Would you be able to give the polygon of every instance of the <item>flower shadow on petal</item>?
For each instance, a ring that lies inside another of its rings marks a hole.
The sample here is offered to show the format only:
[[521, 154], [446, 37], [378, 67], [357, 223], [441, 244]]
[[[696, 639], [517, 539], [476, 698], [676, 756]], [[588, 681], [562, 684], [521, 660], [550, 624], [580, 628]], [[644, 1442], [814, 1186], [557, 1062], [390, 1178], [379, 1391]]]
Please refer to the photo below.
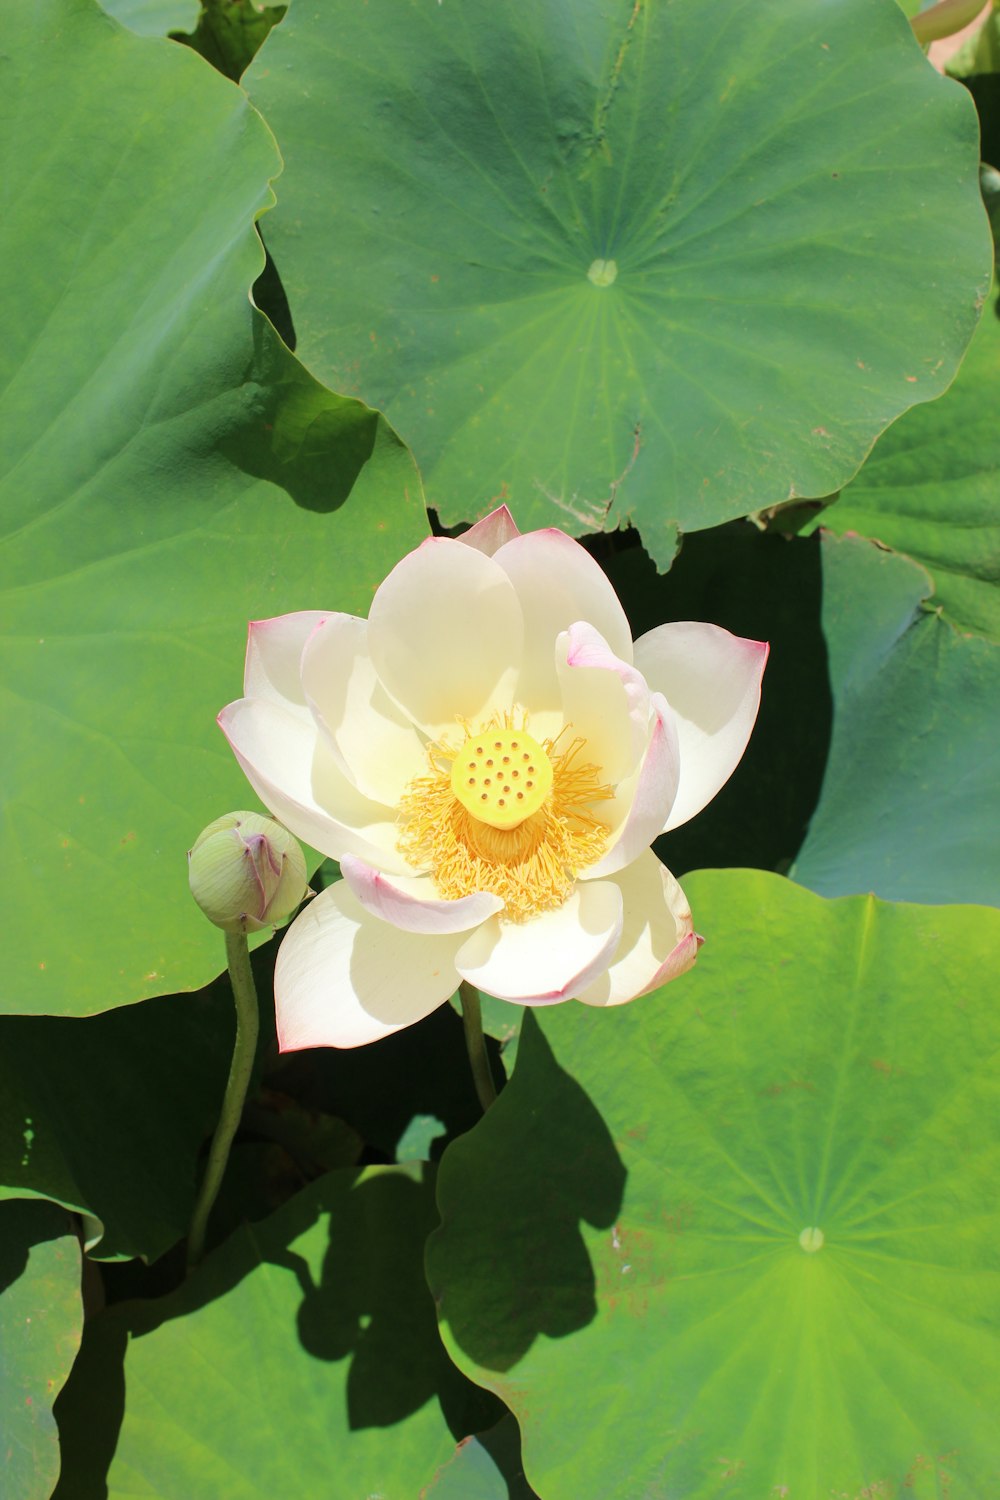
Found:
[[[579, 1084], [559, 1066], [531, 1011], [524, 1014], [514, 1079], [473, 1133], [454, 1142], [444, 1154], [437, 1193], [443, 1226], [427, 1243], [428, 1280], [453, 1338], [471, 1361], [502, 1373], [516, 1365], [539, 1335], [562, 1338], [586, 1326], [596, 1315], [595, 1276], [579, 1227], [582, 1221], [596, 1228], [610, 1228], [621, 1207], [627, 1173], [603, 1118]], [[545, 1100], [544, 1112], [524, 1109], [520, 1103], [520, 1087]]]

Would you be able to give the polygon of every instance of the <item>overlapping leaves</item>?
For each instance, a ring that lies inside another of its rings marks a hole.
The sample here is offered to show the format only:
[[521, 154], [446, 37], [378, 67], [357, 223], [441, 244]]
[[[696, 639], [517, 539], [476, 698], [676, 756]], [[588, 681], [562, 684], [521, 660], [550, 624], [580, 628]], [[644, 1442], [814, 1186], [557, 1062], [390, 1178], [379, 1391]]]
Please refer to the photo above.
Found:
[[[227, 994], [121, 1004], [202, 982], [219, 966], [219, 945], [187, 902], [182, 853], [203, 823], [248, 794], [210, 721], [236, 692], [246, 618], [319, 605], [366, 612], [372, 588], [425, 528], [410, 457], [376, 413], [316, 384], [246, 299], [263, 257], [253, 230], [280, 164], [273, 137], [241, 93], [185, 49], [127, 34], [88, 0], [25, 0], [4, 16], [0, 148], [12, 203], [0, 237], [17, 272], [0, 289], [9, 745], [5, 842], [8, 1009], [1, 1026], [0, 1205], [6, 1485], [15, 1500], [48, 1500], [59, 1459], [49, 1411], [79, 1341], [79, 1237], [105, 1255], [161, 1255], [183, 1233], [221, 1087], [231, 1023]], [[632, 516], [652, 557], [669, 562], [677, 533], [843, 484], [893, 416], [945, 389], [968, 338], [987, 272], [969, 100], [929, 71], [888, 0], [816, 8], [739, 1], [489, 8], [411, 2], [395, 8], [294, 5], [249, 77], [288, 164], [270, 234], [306, 360], [338, 389], [383, 403], [411, 441], [447, 522], [512, 499], [521, 525], [610, 526]], [[705, 949], [693, 976], [612, 1016], [569, 1005], [530, 1014], [488, 1006], [515, 1076], [494, 1112], [446, 1151], [430, 1274], [455, 1362], [517, 1411], [531, 1480], [544, 1499], [894, 1494], [992, 1500], [1000, 1485], [989, 1393], [997, 1387], [993, 960], [1000, 944], [996, 912], [827, 902], [771, 875], [686, 875]], [[984, 321], [953, 390], [895, 425], [826, 519], [886, 543], [705, 533], [664, 580], [625, 550], [613, 567], [638, 630], [680, 611], [773, 639], [770, 700], [730, 797], [663, 851], [682, 866], [742, 857], [785, 868], [819, 797], [793, 876], [827, 895], [870, 888], [899, 900], [996, 900], [997, 709], [995, 323]], [[226, 1241], [179, 1290], [94, 1316], [59, 1412], [65, 1465], [58, 1498], [339, 1493], [496, 1499], [525, 1493], [511, 1423], [458, 1376], [439, 1343], [420, 1259], [434, 1216], [428, 1164], [331, 1173], [271, 1215], [260, 1098], [252, 1100], [212, 1230]], [[284, 1067], [279, 1112], [299, 1182], [366, 1147], [368, 1161], [434, 1154], [472, 1119], [448, 1010], [363, 1057], [302, 1057]], [[194, 7], [172, 0], [106, 0], [133, 32], [193, 25]], [[227, 3], [210, 9], [244, 29], [215, 60], [235, 75], [271, 19]], [[158, 1291], [171, 1265], [107, 1271]]]
[[939, 611], [926, 607], [933, 585], [921, 566], [859, 538], [824, 537], [823, 545], [823, 627], [829, 650], [834, 714], [830, 750], [818, 804], [790, 874], [828, 897], [869, 890], [893, 900], [1000, 903], [1000, 847], [995, 836], [1000, 808], [1000, 645], [958, 632]]
[[365, 612], [375, 583], [425, 529], [418, 479], [406, 452], [375, 414], [318, 386], [286, 351], [246, 294], [264, 260], [252, 219], [267, 206], [279, 159], [272, 137], [243, 95], [185, 48], [136, 37], [109, 21], [91, 0], [40, 0], [4, 16], [7, 80], [0, 102], [5, 180], [19, 211], [0, 228], [6, 257], [22, 269], [2, 282], [3, 574], [6, 620], [4, 718], [11, 739], [2, 861], [22, 871], [7, 899], [6, 918], [20, 939], [8, 958], [5, 1010], [78, 1015], [203, 983], [220, 967], [217, 937], [193, 911], [185, 888], [183, 855], [204, 823], [247, 800], [247, 786], [212, 721], [221, 705], [238, 694], [246, 621], [297, 608], [333, 606]]
[[[179, 1291], [153, 1304], [128, 1304], [107, 1314], [91, 1328], [82, 1368], [59, 1407], [68, 1472], [96, 1477], [102, 1456], [114, 1451], [105, 1492], [111, 1500], [146, 1492], [165, 1500], [224, 1494], [230, 1500], [294, 1493], [303, 1500], [326, 1500], [332, 1494], [414, 1500], [455, 1457], [456, 1438], [496, 1420], [496, 1408], [452, 1367], [436, 1333], [434, 1309], [422, 1275], [422, 1244], [435, 1219], [430, 1168], [415, 1166], [330, 1174], [299, 1195], [268, 1221], [238, 1230]], [[128, 1403], [115, 1411], [106, 1394], [120, 1388], [122, 1352]], [[206, 1369], [214, 1371], [210, 1400], [204, 1382]]]
[[855, 530], [926, 565], [934, 581], [933, 601], [958, 628], [1000, 641], [1000, 423], [997, 406], [1000, 389], [1000, 319], [997, 305], [989, 303], [955, 383], [940, 400], [907, 413], [881, 439], [858, 477], [822, 515], [822, 523], [841, 534]]
[[198, 1175], [200, 1149], [217, 1116], [232, 1048], [232, 1001], [225, 981], [200, 995], [168, 997], [81, 1021], [63, 1017], [2, 1017], [0, 1027], [0, 1198], [27, 1196], [53, 1199], [85, 1215], [83, 1237], [99, 1256], [159, 1256], [181, 1237], [190, 1221]]

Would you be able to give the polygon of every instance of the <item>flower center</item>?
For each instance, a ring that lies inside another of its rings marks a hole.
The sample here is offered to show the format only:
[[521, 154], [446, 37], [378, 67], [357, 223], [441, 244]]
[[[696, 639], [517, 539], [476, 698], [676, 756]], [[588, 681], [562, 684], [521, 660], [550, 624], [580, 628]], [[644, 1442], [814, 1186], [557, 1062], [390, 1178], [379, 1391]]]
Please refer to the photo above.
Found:
[[578, 738], [561, 751], [557, 739], [540, 742], [528, 733], [524, 715], [505, 714], [471, 734], [463, 723], [464, 741], [458, 749], [444, 741], [428, 747], [430, 773], [412, 780], [399, 803], [400, 850], [413, 866], [430, 874], [445, 900], [487, 890], [504, 900], [503, 920], [518, 922], [564, 903], [579, 871], [596, 862], [607, 847], [609, 828], [594, 815], [594, 804], [614, 797], [613, 788], [603, 780], [601, 767], [585, 759], [586, 742]]
[[451, 774], [451, 788], [458, 801], [475, 819], [496, 829], [511, 830], [541, 808], [553, 785], [553, 767], [544, 748], [526, 731], [507, 728], [493, 728], [480, 735], [470, 736], [455, 757]]

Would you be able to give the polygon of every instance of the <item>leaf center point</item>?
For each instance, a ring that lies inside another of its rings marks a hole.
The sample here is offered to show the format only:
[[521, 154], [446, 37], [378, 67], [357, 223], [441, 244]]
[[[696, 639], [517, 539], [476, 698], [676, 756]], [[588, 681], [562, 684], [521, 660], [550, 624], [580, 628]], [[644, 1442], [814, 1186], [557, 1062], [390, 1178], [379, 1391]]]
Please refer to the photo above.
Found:
[[819, 1227], [805, 1227], [799, 1235], [799, 1244], [806, 1253], [817, 1253], [823, 1246], [825, 1242], [824, 1232]]
[[587, 273], [588, 278], [596, 287], [608, 287], [615, 281], [618, 273], [616, 261], [612, 259], [595, 259], [590, 266]]

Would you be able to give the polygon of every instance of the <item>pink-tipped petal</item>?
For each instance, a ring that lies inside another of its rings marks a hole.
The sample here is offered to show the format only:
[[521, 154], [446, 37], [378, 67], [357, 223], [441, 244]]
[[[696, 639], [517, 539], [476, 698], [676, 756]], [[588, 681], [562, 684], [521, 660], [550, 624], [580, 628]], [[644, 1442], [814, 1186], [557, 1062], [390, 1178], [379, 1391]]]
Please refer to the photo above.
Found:
[[409, 719], [381, 686], [367, 649], [367, 622], [346, 614], [332, 614], [320, 620], [306, 642], [301, 654], [302, 686], [321, 732], [325, 735], [343, 772], [364, 796], [395, 807], [410, 781], [428, 770], [423, 742]]
[[523, 624], [520, 606], [509, 578], [493, 559], [457, 540], [433, 537], [405, 557], [389, 575], [376, 593], [369, 616], [368, 649], [382, 685], [409, 716], [433, 739], [454, 732], [458, 716], [474, 722], [502, 707], [510, 709], [523, 646]]
[[248, 779], [263, 803], [291, 832], [325, 854], [337, 858], [351, 852], [383, 870], [403, 874], [414, 873], [396, 849], [398, 834], [393, 810], [363, 797], [341, 772], [325, 743], [317, 737], [314, 725], [273, 702], [261, 699], [241, 699], [227, 706], [217, 718]]
[[571, 727], [565, 743], [580, 735], [587, 743], [582, 758], [600, 765], [603, 780], [615, 785], [633, 774], [645, 752], [650, 736], [650, 694], [643, 677], [633, 666], [617, 657], [597, 630], [587, 622], [576, 622], [557, 638], [556, 665], [560, 688], [562, 720]]
[[680, 781], [676, 798], [663, 832], [679, 826], [699, 812], [729, 779], [743, 755], [758, 713], [762, 677], [769, 649], [768, 644], [738, 637], [718, 626], [699, 622], [677, 622], [658, 626], [635, 642], [636, 663], [652, 689], [664, 695], [675, 717], [680, 747]]
[[612, 829], [611, 843], [599, 861], [579, 874], [585, 879], [601, 878], [615, 874], [636, 860], [660, 833], [678, 790], [680, 770], [678, 743], [672, 715], [661, 695], [653, 694], [651, 698], [652, 724], [648, 747], [641, 765], [629, 779], [616, 789], [615, 800], [609, 805], [597, 805], [596, 812], [610, 821]]
[[693, 930], [690, 908], [678, 882], [649, 850], [614, 878], [622, 896], [625, 918], [620, 944], [606, 971], [575, 997], [591, 1006], [612, 1006], [626, 1003], [678, 977], [693, 965], [702, 940]]
[[500, 547], [521, 534], [506, 504], [502, 504], [476, 523], [458, 538], [461, 542], [478, 550], [492, 557]]
[[322, 611], [302, 611], [277, 617], [251, 622], [248, 634], [244, 678], [244, 697], [270, 700], [294, 711], [304, 720], [308, 712], [300, 676], [300, 664], [304, 646], [315, 627], [327, 617]]
[[632, 637], [627, 618], [608, 577], [580, 544], [555, 528], [526, 533], [501, 547], [494, 559], [507, 573], [517, 593], [524, 616], [524, 665], [517, 687], [517, 701], [530, 712], [553, 707], [559, 702], [553, 649], [557, 636], [576, 622], [586, 621], [602, 636], [613, 654], [629, 665], [633, 659]]
[[417, 935], [392, 928], [366, 912], [343, 880], [321, 892], [296, 918], [282, 942], [276, 961], [274, 980], [277, 1033], [281, 1052], [321, 1046], [351, 1048], [369, 1044], [419, 1021], [449, 998], [459, 984], [453, 958], [464, 937]]
[[522, 923], [502, 923], [494, 917], [478, 928], [466, 941], [456, 957], [456, 967], [463, 978], [485, 993], [525, 1005], [549, 1005], [574, 997], [605, 970], [619, 943], [623, 921], [621, 891], [612, 881], [577, 885], [563, 905]]
[[491, 893], [477, 892], [458, 899], [446, 900], [438, 896], [430, 876], [413, 877], [387, 876], [352, 855], [341, 859], [341, 873], [360, 903], [372, 915], [404, 931], [425, 934], [451, 934], [468, 932], [504, 908], [503, 900]]

